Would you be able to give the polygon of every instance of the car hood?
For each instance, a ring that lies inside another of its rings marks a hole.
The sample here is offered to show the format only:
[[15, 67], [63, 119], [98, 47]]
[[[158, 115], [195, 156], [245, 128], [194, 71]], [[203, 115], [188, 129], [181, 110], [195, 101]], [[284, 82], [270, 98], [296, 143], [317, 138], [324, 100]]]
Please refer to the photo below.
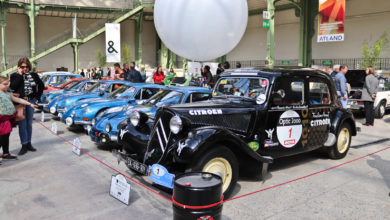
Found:
[[242, 108], [254, 106], [256, 104], [255, 101], [246, 101], [242, 99], [238, 98], [215, 98], [208, 100], [204, 101], [182, 104], [178, 104], [170, 106], [170, 108], [174, 109], [193, 108]]

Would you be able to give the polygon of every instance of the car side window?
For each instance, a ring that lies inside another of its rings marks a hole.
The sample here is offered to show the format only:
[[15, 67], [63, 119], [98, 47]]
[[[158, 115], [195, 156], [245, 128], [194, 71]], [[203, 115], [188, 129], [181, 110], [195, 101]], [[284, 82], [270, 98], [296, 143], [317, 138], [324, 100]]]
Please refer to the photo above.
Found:
[[148, 99], [150, 98], [157, 93], [160, 89], [156, 88], [143, 88], [142, 91], [142, 99]]
[[195, 102], [207, 100], [211, 97], [211, 94], [205, 93], [193, 93], [187, 98], [186, 103], [190, 103]]
[[310, 104], [313, 105], [318, 105], [331, 104], [331, 97], [328, 85], [324, 82], [321, 80], [314, 79], [310, 79], [309, 86], [309, 96]]
[[283, 77], [285, 78], [279, 78], [275, 83], [274, 88], [272, 94], [272, 106], [291, 105], [301, 105], [305, 104], [304, 84], [304, 80], [303, 79], [293, 78], [287, 78]]

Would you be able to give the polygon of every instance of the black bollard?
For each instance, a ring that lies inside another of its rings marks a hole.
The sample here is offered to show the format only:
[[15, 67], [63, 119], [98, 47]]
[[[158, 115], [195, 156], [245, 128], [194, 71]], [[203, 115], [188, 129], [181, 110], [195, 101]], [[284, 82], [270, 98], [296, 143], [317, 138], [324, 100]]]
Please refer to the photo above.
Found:
[[[223, 206], [222, 203], [216, 204], [223, 199], [222, 188], [222, 180], [220, 176], [211, 173], [199, 172], [193, 172], [176, 176], [175, 179], [173, 189], [173, 220], [196, 220], [200, 219], [211, 220], [217, 220], [221, 219]], [[203, 209], [202, 206], [206, 206]]]

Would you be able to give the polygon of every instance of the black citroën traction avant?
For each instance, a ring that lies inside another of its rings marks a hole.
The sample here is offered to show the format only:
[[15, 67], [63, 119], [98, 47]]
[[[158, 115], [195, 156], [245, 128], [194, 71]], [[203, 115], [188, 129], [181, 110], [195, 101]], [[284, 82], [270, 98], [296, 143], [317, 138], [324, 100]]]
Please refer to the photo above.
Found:
[[333, 159], [344, 158], [350, 148], [351, 136], [355, 136], [357, 131], [352, 113], [342, 108], [338, 100], [334, 83], [329, 75], [321, 71], [302, 69], [273, 69], [255, 70], [241, 69], [224, 73], [218, 81], [213, 91], [213, 96], [210, 100], [186, 104], [176, 105], [159, 109], [154, 118], [149, 118], [141, 112], [135, 117], [131, 117], [127, 125], [120, 126], [121, 140], [126, 151], [119, 156], [130, 169], [144, 175], [149, 175], [156, 171], [149, 168], [154, 164], [159, 164], [167, 172], [175, 174], [193, 171], [201, 171], [214, 173], [220, 175], [223, 180], [223, 190], [226, 198], [231, 194], [240, 175], [245, 174], [254, 175], [261, 178], [266, 174], [268, 166], [274, 159], [302, 153], [322, 148]]

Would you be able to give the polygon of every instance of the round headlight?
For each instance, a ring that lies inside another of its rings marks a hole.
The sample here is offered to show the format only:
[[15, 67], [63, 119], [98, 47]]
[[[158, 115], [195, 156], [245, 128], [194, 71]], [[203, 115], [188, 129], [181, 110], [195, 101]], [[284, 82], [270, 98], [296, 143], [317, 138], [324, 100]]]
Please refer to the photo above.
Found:
[[67, 117], [65, 121], [67, 126], [71, 126], [73, 123], [73, 119], [70, 117], [68, 117], [68, 119]]
[[75, 115], [75, 111], [72, 111], [71, 113], [71, 117], [74, 117]]
[[94, 125], [95, 127], [96, 122], [96, 118], [93, 118], [91, 123], [93, 127]]
[[130, 118], [130, 122], [131, 122], [133, 126], [137, 126], [139, 124], [141, 116], [139, 112], [135, 111], [136, 112], [132, 112]]
[[111, 126], [108, 122], [108, 124], [106, 124], [105, 129], [108, 134], [111, 130]]
[[171, 118], [170, 123], [170, 127], [171, 131], [175, 134], [177, 134], [181, 131], [182, 127], [182, 121], [180, 117], [179, 116], [175, 116]]
[[51, 108], [50, 106], [50, 113], [54, 114], [56, 111], [56, 107], [52, 106]]

